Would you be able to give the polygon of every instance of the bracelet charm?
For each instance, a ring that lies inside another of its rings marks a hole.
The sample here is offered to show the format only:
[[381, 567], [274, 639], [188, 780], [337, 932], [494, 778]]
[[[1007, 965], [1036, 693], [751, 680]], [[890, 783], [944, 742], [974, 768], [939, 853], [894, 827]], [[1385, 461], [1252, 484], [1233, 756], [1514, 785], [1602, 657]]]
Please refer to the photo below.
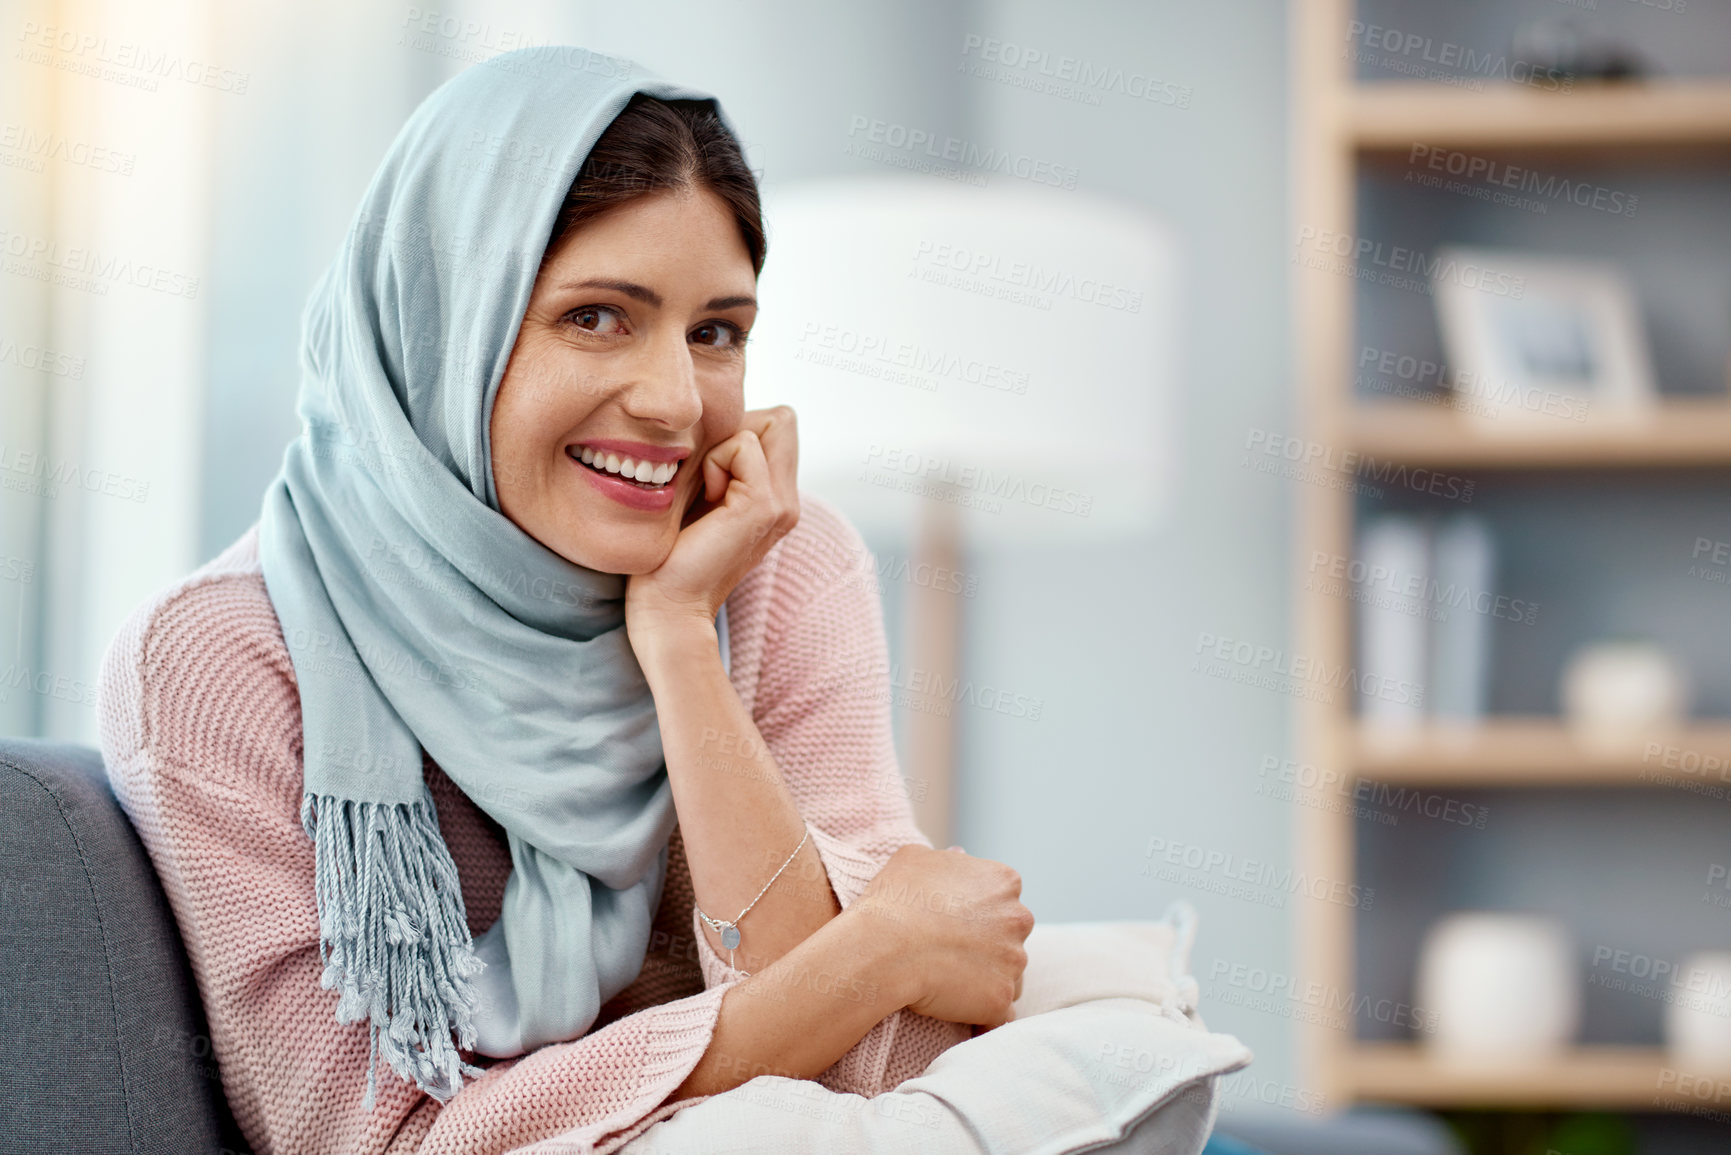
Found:
[[729, 967], [735, 970], [733, 954], [737, 949], [741, 940], [738, 923], [793, 861], [808, 840], [810, 829], [808, 825], [800, 841], [788, 858], [740, 914], [730, 922], [713, 918], [697, 907], [696, 912], [700, 918], [719, 934], [723, 948], [730, 952]]

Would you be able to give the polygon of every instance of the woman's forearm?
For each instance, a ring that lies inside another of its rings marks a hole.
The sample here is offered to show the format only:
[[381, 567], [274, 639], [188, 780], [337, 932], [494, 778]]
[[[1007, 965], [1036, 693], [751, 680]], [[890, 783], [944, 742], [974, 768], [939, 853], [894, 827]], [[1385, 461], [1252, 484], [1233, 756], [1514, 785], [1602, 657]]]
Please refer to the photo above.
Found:
[[772, 964], [736, 984], [724, 995], [712, 1040], [698, 1065], [669, 1097], [669, 1101], [721, 1093], [763, 1074], [810, 1079], [828, 1069], [883, 1019], [914, 1001], [906, 968], [898, 967], [896, 939], [871, 914], [848, 912], [830, 920]]
[[[713, 624], [699, 623], [656, 631], [637, 654], [655, 700], [663, 747], [696, 900], [703, 913], [731, 921], [754, 899], [799, 844], [806, 830], [793, 796], [722, 665]], [[755, 973], [791, 951], [841, 911], [815, 846], [808, 838], [785, 870], [740, 923], [741, 942], [736, 954], [738, 968]], [[730, 957], [716, 932], [705, 923], [702, 930], [722, 959]]]

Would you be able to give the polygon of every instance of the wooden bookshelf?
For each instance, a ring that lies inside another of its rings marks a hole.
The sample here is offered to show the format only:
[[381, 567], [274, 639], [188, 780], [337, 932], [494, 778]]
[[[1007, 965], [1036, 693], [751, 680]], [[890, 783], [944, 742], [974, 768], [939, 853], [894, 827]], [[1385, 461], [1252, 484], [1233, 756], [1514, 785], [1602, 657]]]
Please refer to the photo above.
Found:
[[[1487, 82], [1480, 91], [1440, 84], [1356, 81], [1344, 44], [1351, 0], [1290, 0], [1294, 228], [1355, 235], [1359, 176], [1370, 169], [1405, 164], [1414, 143], [1565, 163], [1648, 165], [1678, 154], [1731, 162], [1731, 79], [1583, 85], [1563, 94]], [[1731, 468], [1731, 397], [1667, 398], [1638, 415], [1595, 412], [1579, 423], [1472, 415], [1443, 404], [1360, 400], [1354, 393], [1356, 279], [1293, 263], [1296, 399], [1302, 435], [1323, 445], [1417, 466], [1528, 471]], [[1295, 702], [1298, 757], [1321, 772], [1401, 784], [1541, 788], [1674, 786], [1731, 793], [1731, 769], [1685, 769], [1641, 748], [1606, 752], [1584, 746], [1555, 718], [1500, 717], [1466, 729], [1427, 726], [1396, 741], [1359, 726], [1349, 694]], [[1438, 1107], [1700, 1109], [1703, 1104], [1662, 1082], [1670, 1066], [1659, 1048], [1581, 1046], [1544, 1061], [1485, 1071], [1437, 1063], [1419, 1044], [1360, 1041], [1326, 1023], [1301, 1027], [1299, 1058], [1303, 1081], [1339, 1105], [1364, 1100]], [[1355, 555], [1353, 488], [1301, 485], [1296, 496], [1294, 647], [1329, 667], [1351, 667], [1353, 615], [1351, 602], [1303, 581], [1308, 557]], [[1314, 903], [1302, 907], [1297, 926], [1299, 966], [1306, 979], [1340, 991], [1355, 991], [1356, 913], [1342, 904]], [[1357, 823], [1340, 807], [1296, 806], [1297, 866], [1314, 877], [1355, 879]], [[1693, 725], [1662, 741], [1682, 751], [1731, 759], [1731, 720]]]

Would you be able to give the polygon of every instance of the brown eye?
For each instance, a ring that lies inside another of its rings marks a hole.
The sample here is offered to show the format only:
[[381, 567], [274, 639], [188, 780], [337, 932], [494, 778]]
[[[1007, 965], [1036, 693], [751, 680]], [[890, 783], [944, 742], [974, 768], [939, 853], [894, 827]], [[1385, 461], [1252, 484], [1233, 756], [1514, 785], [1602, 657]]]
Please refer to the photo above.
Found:
[[586, 331], [604, 335], [610, 335], [624, 332], [624, 314], [611, 306], [593, 305], [578, 308], [567, 314], [567, 318], [577, 327]]
[[692, 330], [691, 339], [694, 343], [720, 348], [733, 348], [744, 344], [744, 333], [738, 327], [726, 322], [709, 322], [701, 325]]

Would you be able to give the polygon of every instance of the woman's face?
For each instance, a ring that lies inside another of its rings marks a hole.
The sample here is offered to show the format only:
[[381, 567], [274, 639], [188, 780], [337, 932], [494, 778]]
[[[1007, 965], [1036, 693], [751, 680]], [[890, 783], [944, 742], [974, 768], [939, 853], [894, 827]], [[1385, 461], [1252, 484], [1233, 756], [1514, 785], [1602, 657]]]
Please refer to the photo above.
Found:
[[[655, 570], [670, 553], [686, 511], [703, 490], [702, 460], [709, 449], [738, 431], [743, 415], [744, 337], [755, 319], [755, 274], [734, 216], [719, 197], [705, 189], [641, 196], [579, 227], [548, 256], [535, 284], [490, 418], [490, 435], [495, 485], [502, 512], [536, 540], [572, 562], [606, 573], [637, 574]], [[626, 480], [625, 468], [644, 481]]]

